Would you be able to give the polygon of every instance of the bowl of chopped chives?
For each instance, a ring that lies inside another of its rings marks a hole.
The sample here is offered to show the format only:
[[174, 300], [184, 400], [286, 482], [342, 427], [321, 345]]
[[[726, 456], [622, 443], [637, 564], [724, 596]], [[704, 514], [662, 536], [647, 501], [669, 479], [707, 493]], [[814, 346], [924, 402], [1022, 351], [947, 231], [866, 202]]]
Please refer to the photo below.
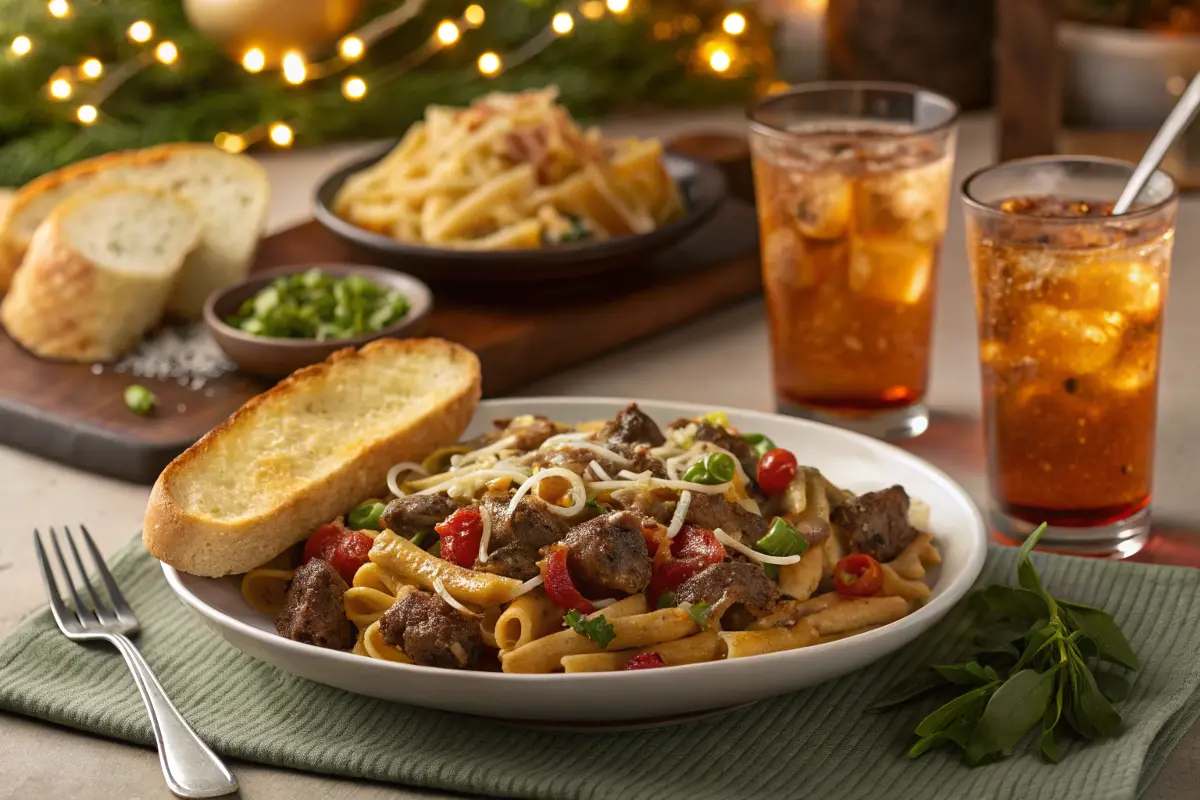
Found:
[[333, 263], [285, 266], [252, 274], [247, 280], [211, 294], [204, 307], [204, 320], [218, 345], [242, 371], [269, 378], [281, 378], [301, 367], [322, 361], [338, 349], [359, 347], [373, 339], [414, 337], [422, 332], [432, 307], [432, 291], [421, 281], [404, 273], [363, 265]]

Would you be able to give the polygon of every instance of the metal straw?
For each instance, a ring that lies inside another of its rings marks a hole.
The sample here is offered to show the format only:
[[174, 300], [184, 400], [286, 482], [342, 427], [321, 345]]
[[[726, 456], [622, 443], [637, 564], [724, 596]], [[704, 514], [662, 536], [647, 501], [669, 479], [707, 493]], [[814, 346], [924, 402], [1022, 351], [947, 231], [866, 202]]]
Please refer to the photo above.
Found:
[[1129, 179], [1112, 211], [1113, 216], [1126, 213], [1132, 205], [1162, 161], [1169, 149], [1188, 126], [1200, 107], [1200, 72], [1192, 80], [1157, 133]]

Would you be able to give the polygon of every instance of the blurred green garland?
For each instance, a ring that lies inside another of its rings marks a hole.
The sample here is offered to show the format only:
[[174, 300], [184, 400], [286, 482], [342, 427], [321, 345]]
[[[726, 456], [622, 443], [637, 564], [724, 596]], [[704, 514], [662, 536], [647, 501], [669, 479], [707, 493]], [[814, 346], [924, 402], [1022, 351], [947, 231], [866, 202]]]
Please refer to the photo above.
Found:
[[[361, 102], [349, 102], [340, 94], [343, 74], [288, 87], [277, 73], [249, 74], [188, 25], [180, 0], [73, 0], [69, 19], [53, 19], [42, 0], [0, 0], [0, 186], [14, 186], [67, 163], [106, 152], [172, 141], [210, 141], [221, 131], [236, 132], [279, 119], [291, 125], [301, 146], [340, 140], [396, 137], [432, 103], [464, 104], [482, 92], [557, 84], [570, 110], [582, 117], [649, 106], [717, 105], [745, 100], [764, 73], [760, 61], [750, 63], [734, 78], [688, 69], [687, 64], [706, 32], [716, 31], [732, 4], [715, 0], [640, 0], [627, 15], [577, 23], [572, 35], [555, 42], [529, 62], [490, 80], [479, 75], [474, 61], [483, 51], [509, 52], [545, 28], [558, 6], [548, 0], [495, 0], [483, 3], [488, 18], [481, 28], [464, 32], [461, 43], [436, 55], [420, 68], [397, 76], [392, 64], [427, 40], [440, 20], [461, 15], [467, 0], [431, 0], [420, 16], [372, 46], [352, 71], [365, 79], [371, 90]], [[126, 39], [127, 26], [141, 18], [153, 22], [156, 40], [168, 39], [178, 45], [179, 61], [170, 67], [154, 63], [136, 75], [103, 104], [98, 122], [83, 126], [72, 117], [86, 86], [69, 102], [56, 102], [47, 95], [46, 84], [55, 70], [94, 57], [110, 66], [136, 56], [147, 48]], [[655, 23], [687, 14], [696, 15], [699, 29], [666, 37], [653, 35]], [[358, 24], [396, 6], [396, 1], [371, 0]], [[22, 58], [8, 44], [24, 34], [34, 45]], [[328, 52], [305, 54], [314, 60], [334, 54], [332, 44]]]

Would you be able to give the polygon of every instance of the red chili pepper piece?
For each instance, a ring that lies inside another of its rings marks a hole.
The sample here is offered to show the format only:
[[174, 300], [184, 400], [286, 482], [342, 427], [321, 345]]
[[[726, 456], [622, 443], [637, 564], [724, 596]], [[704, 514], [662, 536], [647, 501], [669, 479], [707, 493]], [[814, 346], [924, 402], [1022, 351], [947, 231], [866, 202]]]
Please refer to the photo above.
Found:
[[368, 561], [368, 553], [374, 541], [371, 536], [355, 531], [347, 530], [339, 520], [322, 526], [310, 536], [304, 547], [302, 562], [306, 563], [314, 558], [319, 558], [330, 563], [347, 583], [352, 583], [356, 571]]
[[779, 494], [785, 491], [797, 472], [797, 459], [793, 453], [783, 448], [776, 448], [766, 452], [761, 458], [757, 467], [757, 482], [761, 490], [768, 495]]
[[567, 553], [565, 548], [556, 548], [544, 560], [543, 584], [548, 598], [565, 611], [575, 609], [585, 614], [592, 613], [595, 609], [591, 601], [581, 595], [574, 584], [567, 567]]
[[483, 526], [480, 513], [477, 508], [469, 507], [456, 510], [442, 522], [433, 527], [441, 540], [440, 557], [463, 568], [472, 568], [478, 555]]
[[652, 652], [647, 652], [635, 656], [627, 662], [624, 668], [626, 670], [634, 670], [658, 668], [666, 666], [662, 658], [658, 653]]
[[659, 547], [655, 555], [648, 599], [651, 606], [656, 606], [663, 592], [673, 590], [693, 575], [705, 568], [724, 560], [726, 551], [713, 532], [692, 524], [685, 524], [668, 547]]
[[884, 576], [880, 563], [870, 555], [863, 553], [855, 553], [842, 558], [836, 565], [834, 570], [835, 588], [839, 595], [847, 597], [867, 597], [875, 594], [883, 588]]

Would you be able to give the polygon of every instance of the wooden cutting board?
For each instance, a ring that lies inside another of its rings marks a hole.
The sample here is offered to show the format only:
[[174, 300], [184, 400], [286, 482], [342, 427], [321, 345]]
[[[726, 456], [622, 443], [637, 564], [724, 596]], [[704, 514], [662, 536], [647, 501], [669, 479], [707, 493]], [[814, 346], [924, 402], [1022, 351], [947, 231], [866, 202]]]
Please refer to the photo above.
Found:
[[[556, 285], [520, 287], [501, 293], [491, 286], [483, 294], [469, 286], [449, 284], [434, 287], [435, 305], [426, 334], [458, 341], [478, 353], [483, 366], [484, 396], [512, 393], [533, 380], [729, 304], [760, 290], [755, 213], [750, 204], [731, 198], [711, 223], [676, 247], [613, 276], [582, 281], [565, 278]], [[90, 365], [54, 363], [36, 359], [0, 332], [0, 443], [97, 473], [140, 483], [151, 483], [170, 460], [270, 383], [237, 373], [223, 375], [198, 392], [172, 381], [139, 379], [107, 369], [96, 375]], [[311, 221], [264, 240], [254, 268], [331, 261], [373, 263], [370, 255], [351, 248]], [[125, 386], [140, 382], [158, 394], [159, 409], [149, 418], [136, 417], [122, 402]]]

